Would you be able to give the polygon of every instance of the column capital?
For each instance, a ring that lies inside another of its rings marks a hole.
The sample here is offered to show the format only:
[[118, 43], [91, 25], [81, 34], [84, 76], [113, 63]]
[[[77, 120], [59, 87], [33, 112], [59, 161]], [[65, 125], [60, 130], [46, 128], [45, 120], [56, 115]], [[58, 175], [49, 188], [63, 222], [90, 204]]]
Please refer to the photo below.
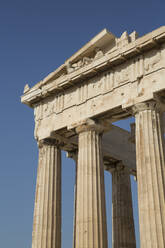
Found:
[[118, 171], [118, 172], [122, 172], [126, 173], [131, 174], [129, 168], [124, 165], [122, 161], [118, 161], [120, 162], [117, 162], [113, 164], [108, 165], [106, 166], [106, 170], [110, 172], [111, 173]]
[[147, 110], [155, 110], [159, 112], [163, 112], [165, 109], [165, 107], [164, 102], [163, 104], [159, 98], [158, 98], [148, 101], [135, 104], [132, 108], [132, 113], [135, 115], [140, 112]]
[[138, 193], [139, 218], [140, 236], [141, 243], [140, 248], [160, 247], [165, 247], [165, 210], [164, 206], [165, 198], [165, 190], [164, 186], [165, 176], [165, 162], [164, 140], [162, 120], [163, 101], [160, 101], [156, 99], [156, 101], [152, 101], [136, 106], [135, 112], [136, 126], [136, 165], [137, 171]]
[[43, 247], [43, 248], [48, 247], [56, 247], [61, 248], [61, 151], [56, 145], [54, 141], [43, 140], [42, 142], [39, 142], [39, 159], [37, 177], [36, 192], [34, 213], [33, 222], [32, 247], [32, 248]]
[[91, 119], [87, 119], [83, 121], [82, 122], [77, 124], [77, 126], [75, 126], [75, 129], [78, 134], [86, 131], [96, 131], [98, 133], [102, 133], [106, 131], [108, 131], [112, 128], [111, 127], [110, 123], [106, 121], [102, 121], [98, 122]]
[[74, 238], [74, 247], [79, 248], [89, 247], [102, 248], [107, 248], [108, 246], [107, 236], [106, 213], [105, 199], [104, 178], [104, 171], [102, 154], [101, 147], [101, 137], [100, 133], [104, 130], [101, 126], [93, 121], [90, 121], [75, 129], [79, 134], [79, 141], [78, 145], [79, 149], [78, 154], [77, 173], [76, 206], [76, 216]]
[[59, 147], [60, 146], [60, 142], [58, 140], [50, 138], [45, 138], [47, 139], [40, 140], [36, 143], [38, 143], [38, 147], [41, 148], [45, 145], [50, 146], [54, 146]]
[[75, 162], [77, 161], [78, 151], [76, 150], [72, 151], [67, 151], [67, 156], [68, 158], [72, 158]]

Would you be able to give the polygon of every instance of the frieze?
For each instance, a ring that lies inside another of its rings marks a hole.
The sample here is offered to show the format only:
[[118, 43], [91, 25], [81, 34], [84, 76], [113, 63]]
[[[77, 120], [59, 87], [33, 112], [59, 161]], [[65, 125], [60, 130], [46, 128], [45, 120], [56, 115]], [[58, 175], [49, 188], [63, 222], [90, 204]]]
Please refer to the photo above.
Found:
[[80, 105], [89, 100], [98, 96], [99, 95], [103, 95], [109, 92], [114, 90], [119, 87], [128, 83], [138, 81], [137, 88], [138, 95], [143, 95], [143, 85], [140, 83], [139, 85], [140, 80], [147, 74], [155, 71], [163, 65], [162, 58], [160, 50], [154, 50], [144, 55], [140, 55], [133, 59], [120, 65], [115, 67], [109, 71], [103, 72], [98, 76], [96, 76], [91, 79], [87, 80], [76, 86], [75, 85], [60, 93], [52, 97], [46, 98], [37, 105], [35, 106], [34, 111], [35, 119], [36, 121], [41, 120], [53, 114], [59, 114], [66, 109], [71, 107], [75, 105]]
[[84, 83], [78, 87], [77, 90], [77, 103], [78, 101], [80, 105], [81, 104], [87, 100], [88, 98], [88, 83]]
[[160, 68], [161, 64], [161, 52], [155, 49], [155, 50], [150, 51], [149, 53], [145, 55], [144, 66], [144, 68], [145, 74], [150, 73], [153, 71], [154, 71]]
[[[70, 73], [86, 65], [87, 65], [100, 58], [103, 56], [104, 56], [104, 52], [98, 47], [96, 47], [94, 51], [94, 55], [90, 57], [85, 57], [87, 56], [82, 57], [81, 59], [76, 62], [72, 63], [71, 62], [67, 62], [66, 67], [67, 73]], [[132, 32], [129, 36], [126, 30], [121, 36], [120, 38], [116, 38], [115, 43], [116, 43], [116, 47], [119, 48], [119, 49], [124, 47], [130, 43], [135, 41], [138, 37], [138, 35], [136, 31]]]
[[109, 92], [109, 91], [113, 90], [115, 86], [114, 85], [114, 72], [112, 69], [110, 72], [104, 73], [103, 77], [102, 78], [102, 83], [103, 93]]
[[132, 77], [133, 75], [134, 80], [139, 79], [144, 75], [144, 59], [143, 55], [141, 55], [139, 56], [134, 59], [133, 73]]
[[127, 82], [131, 81], [131, 75], [132, 63], [131, 65], [128, 61], [125, 65], [125, 63], [121, 65], [116, 69], [115, 74], [115, 86], [118, 87], [123, 84], [127, 83]]

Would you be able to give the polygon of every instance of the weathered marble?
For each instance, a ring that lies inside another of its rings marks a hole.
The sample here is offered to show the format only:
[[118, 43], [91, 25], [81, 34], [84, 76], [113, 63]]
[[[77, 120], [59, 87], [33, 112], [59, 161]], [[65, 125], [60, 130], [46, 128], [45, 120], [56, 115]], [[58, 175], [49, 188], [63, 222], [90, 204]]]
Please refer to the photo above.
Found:
[[32, 248], [51, 248], [55, 247], [57, 248], [61, 248], [61, 152], [54, 142], [49, 143], [45, 142], [40, 142], [39, 147], [39, 160], [37, 176], [36, 192], [35, 201], [35, 205], [33, 225], [32, 244]]
[[149, 101], [151, 102], [141, 103], [134, 106], [133, 110], [135, 114], [136, 122], [136, 142], [137, 164], [137, 171], [138, 193], [139, 215], [140, 234], [141, 248], [161, 248], [165, 247], [165, 161], [165, 157], [163, 130], [161, 120], [162, 115], [161, 110], [158, 103], [154, 101]]
[[133, 208], [132, 201], [131, 184], [129, 172], [122, 164], [123, 163], [118, 163], [113, 169], [112, 167], [108, 170], [111, 172], [112, 176], [112, 247], [115, 248], [136, 248], [135, 230], [134, 227]]
[[[95, 37], [85, 46], [76, 53], [54, 72], [30, 89], [26, 88], [25, 92], [21, 99], [22, 102], [33, 107], [35, 115], [35, 137], [40, 140], [51, 136], [52, 131], [57, 131], [62, 128], [67, 128], [76, 122], [85, 119], [103, 115], [105, 112], [109, 112], [108, 117], [110, 121], [119, 120], [124, 117], [131, 116], [124, 109], [132, 106], [136, 103], [146, 101], [152, 99], [154, 95], [165, 89], [164, 83], [165, 73], [165, 27], [162, 27], [142, 37], [137, 37], [136, 33], [129, 35], [125, 32], [120, 38], [117, 38], [106, 30], [103, 31]], [[67, 73], [68, 63], [73, 64], [83, 61], [87, 56], [89, 59], [87, 64], [83, 62], [81, 66], [71, 72]], [[102, 56], [97, 56], [96, 47], [102, 51]]]
[[76, 221], [75, 244], [75, 248], [108, 248], [107, 233], [106, 215], [105, 200], [104, 177], [104, 171], [102, 154], [101, 147], [101, 136], [98, 128], [93, 126], [88, 126], [84, 125], [76, 129], [79, 134], [79, 149], [78, 154], [77, 177], [77, 184], [76, 211]]
[[[57, 139], [61, 147], [44, 146], [39, 153], [45, 152], [44, 159], [40, 159], [38, 172], [37, 185], [41, 185], [37, 190], [34, 217], [33, 240], [33, 248], [48, 248], [52, 245], [59, 247], [60, 243], [60, 231], [54, 233], [57, 223], [60, 228], [61, 214], [58, 205], [61, 201], [60, 194], [60, 171], [56, 167], [60, 168], [59, 148], [68, 151], [79, 150], [78, 160], [77, 183], [74, 237], [74, 248], [107, 247], [107, 240], [104, 185], [104, 169], [102, 163], [102, 155], [106, 164], [122, 161], [123, 165], [133, 174], [137, 173], [141, 248], [163, 248], [165, 240], [165, 184], [164, 151], [162, 131], [160, 122], [161, 116], [160, 110], [155, 103], [155, 99], [159, 99], [159, 103], [164, 104], [165, 100], [165, 25], [142, 37], [138, 37], [136, 31], [130, 34], [125, 31], [120, 37], [116, 37], [105, 29], [97, 35], [53, 72], [41, 81], [31, 88], [26, 84], [21, 101], [34, 109], [35, 123], [34, 136], [39, 143], [43, 140]], [[110, 124], [114, 122], [132, 116], [132, 109], [136, 117], [136, 162], [135, 157], [134, 137], [127, 132]], [[112, 128], [112, 132], [103, 135], [103, 146], [101, 150], [101, 133], [109, 131], [102, 129], [99, 123], [106, 123], [107, 127]], [[59, 211], [55, 217], [52, 211], [52, 200]], [[127, 238], [127, 226], [121, 231], [123, 236]], [[56, 194], [52, 199], [52, 187], [57, 187]], [[128, 180], [128, 174], [120, 180]], [[116, 210], [120, 214], [120, 205]], [[124, 186], [121, 190], [126, 194]], [[128, 214], [131, 216], [131, 209]], [[137, 160], [137, 169], [135, 165]]]

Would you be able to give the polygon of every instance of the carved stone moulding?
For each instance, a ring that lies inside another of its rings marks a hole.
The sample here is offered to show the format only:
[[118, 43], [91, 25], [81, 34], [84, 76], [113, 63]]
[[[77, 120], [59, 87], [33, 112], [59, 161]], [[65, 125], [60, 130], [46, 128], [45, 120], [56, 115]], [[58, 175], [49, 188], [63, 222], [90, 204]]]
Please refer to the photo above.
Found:
[[[75, 123], [78, 123], [84, 120], [91, 119], [96, 121], [105, 119], [106, 115], [110, 123], [125, 118], [132, 115], [132, 112], [126, 111], [137, 104], [155, 99], [155, 95], [162, 93], [161, 99], [164, 97], [165, 87], [164, 81], [165, 75], [165, 27], [162, 27], [142, 37], [138, 38], [136, 33], [129, 35], [125, 31], [119, 39], [106, 30], [103, 31], [94, 38], [76, 53], [67, 60], [65, 64], [60, 67], [54, 72], [33, 87], [25, 86], [25, 92], [21, 99], [23, 103], [27, 104], [34, 108], [35, 122], [35, 139], [40, 140], [50, 138], [52, 133], [59, 134], [59, 130], [67, 130], [73, 127]], [[83, 59], [83, 66], [71, 72], [67, 73], [66, 63], [70, 63], [72, 66]], [[72, 144], [72, 148], [77, 146]], [[92, 74], [95, 70], [96, 74]]]
[[[38, 98], [51, 94], [51, 92], [58, 91], [67, 85], [74, 84], [74, 82], [80, 81], [82, 77], [88, 78], [88, 74], [90, 75], [92, 70], [100, 73], [100, 70], [105, 70], [104, 68], [115, 66], [123, 63], [129, 59], [134, 58], [150, 50], [154, 50], [156, 48], [164, 48], [163, 44], [165, 40], [165, 27], [161, 27], [153, 32], [142, 37], [138, 38], [135, 32], [129, 36], [125, 31], [120, 39], [117, 38], [106, 30], [104, 30], [90, 41], [87, 45], [82, 48], [70, 58], [66, 62], [65, 64], [61, 66], [56, 70], [40, 82], [30, 89], [27, 89], [25, 93], [22, 97], [22, 102], [26, 104], [31, 105], [36, 102]], [[153, 60], [153, 55], [146, 58], [146, 62], [144, 67], [146, 71], [150, 71], [159, 62], [160, 58], [160, 54], [157, 53]], [[67, 63], [74, 63], [75, 61], [83, 59], [85, 57], [84, 65], [77, 70], [67, 74]], [[87, 59], [88, 57], [90, 58], [90, 54], [95, 54], [96, 58], [91, 63], [91, 59]], [[148, 64], [148, 61], [152, 61]], [[98, 50], [96, 53], [96, 48]], [[98, 54], [100, 56], [96, 56]]]

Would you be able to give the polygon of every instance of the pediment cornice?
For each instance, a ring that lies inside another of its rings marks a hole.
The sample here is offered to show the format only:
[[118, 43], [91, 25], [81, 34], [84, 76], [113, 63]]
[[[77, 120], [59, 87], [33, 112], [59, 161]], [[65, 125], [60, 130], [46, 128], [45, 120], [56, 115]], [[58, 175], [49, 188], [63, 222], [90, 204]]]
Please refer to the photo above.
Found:
[[96, 36], [76, 53], [72, 56], [62, 65], [33, 87], [28, 89], [27, 84], [24, 94], [21, 98], [21, 102], [33, 107], [33, 104], [37, 102], [50, 95], [65, 89], [94, 76], [100, 71], [104, 71], [120, 64], [132, 58], [144, 53], [149, 50], [161, 45], [165, 40], [165, 26], [163, 26], [158, 29], [139, 38], [138, 39], [136, 35], [136, 31], [129, 35], [125, 31], [120, 38], [117, 38], [112, 34], [105, 29]]

